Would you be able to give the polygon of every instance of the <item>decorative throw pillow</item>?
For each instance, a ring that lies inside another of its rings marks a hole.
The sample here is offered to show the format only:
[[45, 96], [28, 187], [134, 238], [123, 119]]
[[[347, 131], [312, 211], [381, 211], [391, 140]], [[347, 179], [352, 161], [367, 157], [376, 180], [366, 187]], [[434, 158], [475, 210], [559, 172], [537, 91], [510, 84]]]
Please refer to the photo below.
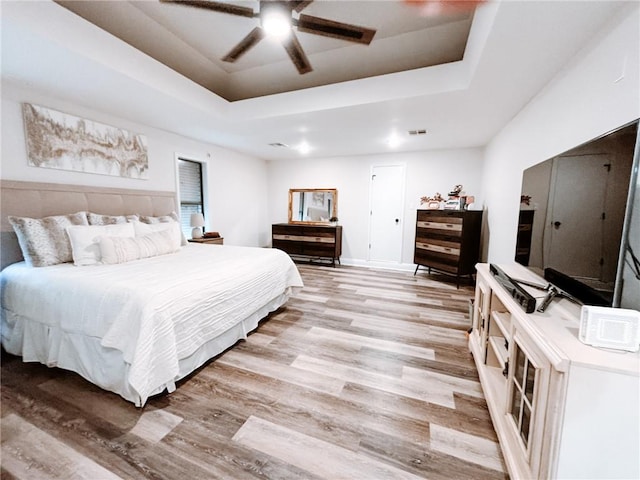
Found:
[[149, 216], [139, 215], [139, 219], [142, 223], [151, 224], [177, 222], [179, 223], [179, 218], [175, 211], [170, 213], [170, 214], [162, 216]]
[[108, 225], [70, 226], [66, 228], [71, 244], [73, 261], [76, 266], [87, 266], [100, 264], [102, 259], [100, 249], [100, 240], [102, 236], [123, 237], [133, 238], [136, 234], [132, 223], [123, 223]]
[[175, 237], [170, 230], [166, 230], [132, 238], [122, 237], [101, 237], [100, 242], [100, 247], [102, 263], [107, 264], [116, 264], [128, 262], [134, 260], [152, 257], [175, 252], [180, 248], [179, 242], [176, 247]]
[[24, 217], [9, 216], [8, 219], [16, 233], [23, 256], [27, 264], [36, 267], [49, 266], [73, 261], [70, 241], [66, 232], [66, 227], [73, 225], [88, 225], [86, 212], [79, 212], [74, 214], [46, 217], [39, 219]]
[[127, 215], [117, 215], [119, 216], [96, 214], [88, 211], [87, 215], [89, 224], [92, 225], [103, 225], [122, 224], [136, 220], [139, 218], [137, 214]]
[[175, 248], [179, 249], [182, 244], [182, 235], [179, 223], [173, 221], [165, 223], [146, 224], [138, 221], [132, 222], [136, 237], [140, 237], [149, 235], [153, 233], [162, 232], [169, 232]]
[[[139, 218], [140, 222], [148, 224], [152, 224], [167, 223], [176, 222], [180, 224], [179, 216], [175, 212], [171, 212], [170, 214], [162, 216], [146, 216], [140, 215]], [[187, 240], [180, 230], [181, 240], [181, 245], [187, 245]]]

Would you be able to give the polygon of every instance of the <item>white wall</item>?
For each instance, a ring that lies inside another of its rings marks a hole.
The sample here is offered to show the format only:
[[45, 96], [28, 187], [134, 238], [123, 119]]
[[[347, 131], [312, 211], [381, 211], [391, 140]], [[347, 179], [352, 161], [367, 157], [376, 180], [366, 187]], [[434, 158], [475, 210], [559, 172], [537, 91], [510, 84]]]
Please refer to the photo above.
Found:
[[271, 223], [288, 222], [288, 189], [293, 188], [338, 188], [338, 216], [343, 229], [343, 262], [354, 264], [366, 264], [368, 255], [369, 213], [369, 187], [371, 167], [377, 165], [404, 164], [406, 168], [405, 197], [402, 262], [397, 268], [414, 268], [413, 259], [416, 212], [420, 205], [420, 196], [432, 196], [438, 191], [446, 198], [447, 193], [457, 184], [462, 184], [467, 194], [481, 197], [481, 182], [483, 163], [481, 149], [461, 149], [406, 153], [393, 153], [367, 156], [341, 157], [307, 160], [303, 159], [290, 161], [270, 161], [268, 168], [270, 206], [268, 215]]
[[[265, 246], [270, 240], [270, 229], [267, 217], [267, 166], [265, 161], [215, 146], [119, 118], [91, 109], [48, 96], [31, 89], [4, 82], [2, 86], [1, 139], [0, 179], [14, 180], [151, 190], [176, 191], [176, 153], [185, 157], [207, 162], [209, 197], [207, 229], [218, 231], [224, 236], [227, 244], [254, 246]], [[149, 161], [149, 180], [142, 180], [34, 167], [28, 165], [21, 108], [21, 102], [33, 103], [98, 122], [130, 130], [147, 136]]]
[[547, 159], [640, 117], [640, 35], [638, 27], [640, 23], [639, 3], [629, 2], [620, 15], [596, 36], [553, 81], [548, 84], [490, 143], [485, 150], [485, 168], [482, 182], [485, 199], [487, 227], [483, 235], [488, 238], [487, 261], [499, 263], [514, 262], [520, 192], [523, 169]]

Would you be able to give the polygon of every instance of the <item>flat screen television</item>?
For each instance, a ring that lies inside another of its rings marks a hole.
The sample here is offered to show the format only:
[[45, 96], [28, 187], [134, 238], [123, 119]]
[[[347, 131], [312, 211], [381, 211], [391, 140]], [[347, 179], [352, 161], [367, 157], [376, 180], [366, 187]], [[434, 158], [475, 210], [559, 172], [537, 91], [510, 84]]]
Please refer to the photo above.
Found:
[[634, 208], [638, 178], [638, 120], [524, 170], [522, 186], [516, 250], [516, 261], [530, 268], [560, 289], [587, 305], [639, 308], [636, 304], [625, 305], [625, 299], [635, 295], [623, 295], [623, 289], [637, 290], [640, 303], [640, 274], [637, 257], [640, 253], [639, 240], [640, 208]]

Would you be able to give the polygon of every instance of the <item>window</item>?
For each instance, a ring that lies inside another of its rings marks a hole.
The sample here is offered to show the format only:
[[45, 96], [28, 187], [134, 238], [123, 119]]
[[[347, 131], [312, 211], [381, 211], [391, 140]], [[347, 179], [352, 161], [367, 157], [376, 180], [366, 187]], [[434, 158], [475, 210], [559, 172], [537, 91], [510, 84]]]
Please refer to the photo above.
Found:
[[190, 218], [192, 213], [201, 213], [206, 215], [204, 210], [203, 181], [203, 168], [200, 162], [193, 161], [180, 158], [178, 161], [178, 168], [180, 199], [180, 210], [181, 228], [187, 239], [191, 237], [192, 228], [190, 224]]

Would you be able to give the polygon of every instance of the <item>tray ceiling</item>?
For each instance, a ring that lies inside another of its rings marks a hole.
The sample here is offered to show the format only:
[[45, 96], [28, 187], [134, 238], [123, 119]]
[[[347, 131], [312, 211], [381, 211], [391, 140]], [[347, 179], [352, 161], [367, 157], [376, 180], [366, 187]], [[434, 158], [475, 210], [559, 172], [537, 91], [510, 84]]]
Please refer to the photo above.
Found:
[[[303, 9], [304, 14], [376, 29], [376, 34], [370, 45], [353, 44], [342, 40], [301, 32], [296, 34], [313, 67], [312, 72], [300, 76], [277, 40], [263, 40], [234, 63], [223, 62], [221, 58], [259, 23], [260, 19], [242, 17], [180, 5], [150, 1], [76, 1], [59, 0], [59, 4], [227, 100], [233, 101], [349, 81], [454, 62], [462, 60], [473, 18], [473, 10], [454, 14], [431, 16], [419, 15], [416, 8], [399, 1], [329, 1], [317, 0]], [[236, 1], [231, 3], [259, 10], [259, 1]]]

